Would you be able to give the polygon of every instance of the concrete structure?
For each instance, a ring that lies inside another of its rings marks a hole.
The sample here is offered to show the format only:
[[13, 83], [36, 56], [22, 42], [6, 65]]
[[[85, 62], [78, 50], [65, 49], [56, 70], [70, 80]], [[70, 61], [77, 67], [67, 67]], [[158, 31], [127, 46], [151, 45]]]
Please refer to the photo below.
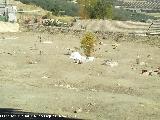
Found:
[[0, 0], [0, 14], [1, 16], [5, 16], [9, 22], [16, 22], [17, 20], [16, 16], [17, 10], [16, 6], [11, 5], [13, 4], [8, 4], [8, 1], [6, 0]]

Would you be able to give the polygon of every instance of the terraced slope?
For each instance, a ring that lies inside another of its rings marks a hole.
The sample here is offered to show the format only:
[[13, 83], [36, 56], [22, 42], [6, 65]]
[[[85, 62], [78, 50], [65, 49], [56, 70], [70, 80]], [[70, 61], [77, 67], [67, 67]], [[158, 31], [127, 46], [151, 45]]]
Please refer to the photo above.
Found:
[[86, 28], [86, 30], [93, 31], [99, 31], [108, 32], [106, 31], [113, 32], [119, 32], [136, 33], [146, 33], [150, 25], [150, 23], [135, 22], [129, 21], [117, 21], [101, 20], [78, 20], [74, 25], [72, 28], [73, 29], [79, 30], [83, 27], [82, 26]]
[[149, 9], [160, 9], [160, 2], [152, 2], [140, 1], [137, 1], [133, 2], [118, 2], [117, 5], [120, 6], [121, 6], [125, 8], [136, 8]]

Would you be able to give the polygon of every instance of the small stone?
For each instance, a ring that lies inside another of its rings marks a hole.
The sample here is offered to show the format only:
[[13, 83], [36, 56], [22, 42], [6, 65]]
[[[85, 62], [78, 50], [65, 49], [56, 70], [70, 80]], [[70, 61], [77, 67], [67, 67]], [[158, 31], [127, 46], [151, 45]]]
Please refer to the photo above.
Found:
[[147, 55], [148, 59], [151, 55]]
[[142, 66], [146, 65], [146, 63], [144, 62], [140, 62], [141, 67]]
[[142, 74], [146, 73], [147, 72], [149, 71], [147, 70], [142, 70]]
[[147, 72], [143, 73], [144, 76], [148, 76], [149, 74], [149, 72]]
[[47, 79], [48, 77], [47, 76], [43, 76], [42, 79]]
[[99, 42], [99, 45], [103, 45], [103, 42]]
[[136, 64], [140, 64], [140, 56], [138, 55], [136, 59]]
[[153, 76], [158, 75], [157, 72], [152, 72], [152, 74]]
[[152, 76], [152, 71], [149, 71], [148, 74], [150, 76]]
[[70, 85], [66, 85], [66, 88], [71, 88], [71, 86]]
[[82, 108], [80, 108], [76, 110], [75, 109], [74, 113], [81, 113], [82, 112]]

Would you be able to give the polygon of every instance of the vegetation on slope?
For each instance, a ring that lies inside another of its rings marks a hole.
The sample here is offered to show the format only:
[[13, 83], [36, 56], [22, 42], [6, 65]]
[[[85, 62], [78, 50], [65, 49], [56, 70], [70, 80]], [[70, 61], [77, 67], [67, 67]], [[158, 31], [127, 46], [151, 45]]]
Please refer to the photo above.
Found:
[[41, 7], [46, 10], [50, 11], [55, 15], [61, 15], [63, 14], [71, 16], [76, 16], [78, 12], [78, 6], [72, 2], [71, 2], [67, 0], [17, 0], [15, 1], [19, 1], [25, 4], [34, 4]]
[[53, 15], [62, 15], [75, 16], [79, 16], [83, 19], [87, 18], [90, 19], [105, 19], [124, 20], [140, 21], [144, 22], [146, 21], [149, 19], [155, 19], [155, 17], [139, 13], [129, 11], [122, 9], [118, 9], [114, 8], [114, 4], [115, 0], [77, 0], [77, 3], [79, 4], [76, 4], [70, 0], [17, 0], [27, 4], [34, 4], [41, 7], [46, 10], [51, 11]]
[[113, 19], [116, 20], [127, 21], [125, 20], [138, 21], [145, 22], [149, 19], [157, 19], [153, 16], [151, 16], [139, 13], [129, 11], [122, 9], [114, 9], [113, 12]]

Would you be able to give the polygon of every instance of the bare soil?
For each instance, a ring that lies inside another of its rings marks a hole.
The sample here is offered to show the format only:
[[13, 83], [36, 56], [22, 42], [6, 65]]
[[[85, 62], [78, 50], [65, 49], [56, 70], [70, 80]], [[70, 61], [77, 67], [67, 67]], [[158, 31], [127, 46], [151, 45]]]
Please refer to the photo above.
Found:
[[[10, 108], [21, 109], [24, 111], [42, 113], [58, 114], [76, 118], [99, 120], [159, 120], [160, 116], [160, 76], [156, 74], [150, 75], [141, 74], [142, 69], [150, 70], [154, 70], [160, 67], [160, 47], [143, 42], [135, 41], [129, 39], [117, 42], [120, 45], [114, 50], [112, 44], [117, 43], [110, 38], [106, 39], [100, 39], [103, 43], [103, 45], [98, 45], [97, 50], [94, 55], [95, 59], [94, 62], [92, 62], [81, 64], [76, 64], [66, 55], [67, 51], [66, 48], [80, 47], [80, 37], [72, 34], [56, 34], [25, 32], [20, 33], [8, 33], [0, 34], [0, 108]], [[118, 62], [118, 66], [113, 68], [103, 64], [105, 60], [112, 60]], [[140, 62], [146, 63], [141, 65], [136, 63], [137, 54], [140, 56]], [[41, 36], [41, 42], [39, 36]]]
[[19, 24], [18, 23], [14, 23], [4, 22], [0, 21], [0, 33], [3, 32], [18, 32], [19, 30]]

